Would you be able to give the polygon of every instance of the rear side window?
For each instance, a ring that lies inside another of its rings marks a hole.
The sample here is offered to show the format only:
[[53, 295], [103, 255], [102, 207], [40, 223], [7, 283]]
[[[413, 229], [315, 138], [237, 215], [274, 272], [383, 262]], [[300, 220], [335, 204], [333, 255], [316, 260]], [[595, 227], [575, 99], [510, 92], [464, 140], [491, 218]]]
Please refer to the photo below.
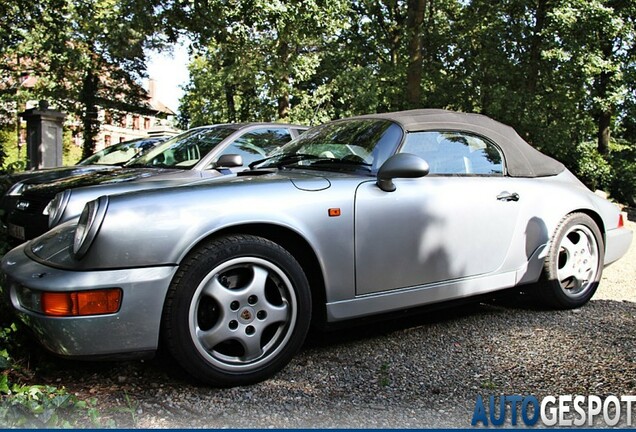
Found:
[[479, 175], [502, 176], [504, 172], [502, 155], [499, 149], [487, 139], [468, 133], [452, 131], [426, 131], [412, 133], [408, 135], [401, 150], [402, 153], [411, 153], [423, 158], [429, 165], [431, 175]]

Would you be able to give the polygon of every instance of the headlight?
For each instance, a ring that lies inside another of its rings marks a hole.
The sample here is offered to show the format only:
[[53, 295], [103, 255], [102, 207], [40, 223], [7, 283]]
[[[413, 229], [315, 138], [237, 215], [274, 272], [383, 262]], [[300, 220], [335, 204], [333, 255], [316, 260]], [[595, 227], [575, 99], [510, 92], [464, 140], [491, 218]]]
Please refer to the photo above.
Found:
[[7, 196], [21, 196], [26, 190], [30, 188], [30, 185], [26, 184], [23, 182], [17, 182], [6, 192]]
[[49, 228], [56, 226], [59, 222], [65, 210], [70, 198], [71, 192], [70, 190], [66, 190], [57, 194], [49, 203], [43, 211], [43, 215], [48, 216], [48, 224]]
[[96, 200], [88, 202], [81, 214], [75, 231], [73, 243], [73, 253], [76, 259], [80, 259], [86, 254], [97, 234], [105, 216], [108, 205], [108, 196], [102, 196]]

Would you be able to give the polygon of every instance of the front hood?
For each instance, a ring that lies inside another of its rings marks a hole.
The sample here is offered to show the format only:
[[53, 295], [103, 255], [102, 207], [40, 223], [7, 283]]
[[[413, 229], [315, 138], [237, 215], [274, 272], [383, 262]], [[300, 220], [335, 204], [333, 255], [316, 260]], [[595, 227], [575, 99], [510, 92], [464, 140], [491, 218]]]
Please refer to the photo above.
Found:
[[15, 181], [22, 181], [27, 184], [31, 184], [35, 185], [40, 184], [47, 183], [67, 177], [80, 175], [100, 171], [114, 170], [119, 168], [117, 166], [101, 165], [93, 165], [81, 166], [73, 166], [61, 167], [29, 171], [13, 174], [12, 177]]
[[[64, 222], [70, 220], [79, 216], [86, 203], [103, 195], [112, 195], [158, 189], [195, 184], [210, 181], [211, 178], [202, 178], [195, 176], [183, 177], [166, 174], [159, 176], [154, 176], [133, 182], [129, 181], [114, 183], [105, 183], [71, 189], [68, 194], [68, 200], [58, 223]], [[216, 172], [217, 177], [222, 175]]]
[[169, 173], [181, 173], [185, 170], [164, 169], [158, 168], [117, 168], [107, 170], [97, 171], [71, 177], [62, 178], [48, 183], [35, 185], [28, 189], [24, 196], [32, 194], [42, 196], [52, 196], [67, 189], [104, 184], [120, 183], [134, 181]]
[[243, 183], [242, 178], [249, 179], [250, 182], [272, 182], [282, 180], [289, 180], [297, 189], [307, 191], [318, 191], [328, 189], [331, 184], [324, 172], [320, 172], [299, 170], [289, 170], [283, 171], [277, 170], [267, 171], [269, 170], [260, 171], [256, 170], [254, 171], [245, 171], [238, 173], [236, 181]]
[[343, 217], [330, 219], [327, 226], [351, 223], [355, 191], [362, 182], [373, 181], [372, 177], [319, 171], [283, 170], [279, 171], [254, 171], [235, 176], [226, 176], [179, 186], [109, 195], [107, 201], [100, 201], [107, 207], [97, 235], [86, 255], [80, 260], [69, 259], [70, 233], [74, 226], [65, 222], [32, 242], [33, 251], [43, 260], [54, 266], [77, 269], [98, 269], [174, 265], [179, 262], [191, 247], [216, 232], [239, 225], [262, 224], [290, 227], [300, 233], [316, 234], [306, 227], [329, 218], [328, 209], [341, 208]]
[[191, 190], [195, 193], [216, 194], [224, 194], [231, 190], [231, 194], [243, 197], [260, 194], [260, 190], [277, 187], [281, 185], [292, 185], [296, 190], [311, 192], [327, 190], [331, 185], [331, 178], [353, 178], [353, 176], [333, 173], [297, 170], [259, 170], [257, 171], [245, 171], [230, 175], [224, 175], [199, 180], [193, 179], [186, 181], [180, 180], [176, 177], [161, 176], [151, 183], [147, 183], [142, 180], [136, 181], [133, 188], [128, 189], [125, 185], [118, 185], [112, 184], [110, 188], [104, 184], [93, 187], [78, 189], [83, 190], [99, 189], [106, 192], [99, 194], [120, 194], [133, 196], [136, 191], [143, 191], [143, 196], [159, 201], [170, 200], [169, 196], [176, 197], [187, 194]]
[[0, 176], [0, 189], [3, 193], [10, 188], [11, 185], [20, 182], [30, 185], [34, 185], [48, 183], [62, 178], [84, 174], [102, 170], [111, 170], [119, 168], [115, 166], [97, 165], [89, 165], [85, 166], [69, 166], [25, 171], [7, 174]]

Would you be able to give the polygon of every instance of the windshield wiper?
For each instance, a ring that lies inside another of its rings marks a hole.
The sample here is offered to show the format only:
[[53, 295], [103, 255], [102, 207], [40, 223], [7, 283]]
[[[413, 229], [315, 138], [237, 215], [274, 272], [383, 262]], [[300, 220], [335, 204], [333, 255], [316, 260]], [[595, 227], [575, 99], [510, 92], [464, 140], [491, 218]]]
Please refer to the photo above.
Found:
[[331, 163], [336, 164], [344, 164], [360, 166], [371, 166], [371, 164], [366, 162], [362, 160], [349, 160], [345, 159], [325, 158], [321, 158], [321, 159], [314, 162], [312, 163], [315, 164], [327, 164]]
[[[275, 155], [258, 161], [251, 162], [248, 166], [252, 169], [257, 165], [265, 161], [269, 160], [273, 160], [275, 161], [272, 165], [279, 168], [305, 160], [325, 159], [321, 157], [309, 154], [300, 153], [296, 154]], [[266, 168], [271, 167], [271, 165], [263, 167]], [[281, 158], [277, 160], [276, 158]]]
[[298, 153], [300, 154], [294, 154], [288, 155], [284, 157], [276, 163], [276, 167], [279, 168], [306, 160], [316, 160], [323, 159], [322, 157], [310, 154]]
[[254, 169], [255, 166], [270, 159], [277, 156], [271, 156], [269, 157], [263, 158], [252, 162], [248, 164], [248, 166], [250, 169]]
[[314, 161], [311, 165], [346, 165], [363, 168], [371, 172], [371, 168], [369, 168], [373, 165], [362, 160], [352, 160], [342, 159], [326, 158]]

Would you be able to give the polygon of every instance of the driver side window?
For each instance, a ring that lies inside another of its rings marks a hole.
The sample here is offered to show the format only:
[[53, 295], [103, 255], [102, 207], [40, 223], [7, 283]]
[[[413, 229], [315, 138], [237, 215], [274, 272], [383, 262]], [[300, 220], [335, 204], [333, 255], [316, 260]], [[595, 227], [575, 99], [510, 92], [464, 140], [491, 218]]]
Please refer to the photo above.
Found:
[[502, 154], [496, 146], [484, 138], [473, 134], [453, 131], [426, 131], [409, 134], [401, 150], [402, 153], [412, 153], [424, 159], [429, 165], [431, 175], [475, 175], [502, 176], [504, 172]]

